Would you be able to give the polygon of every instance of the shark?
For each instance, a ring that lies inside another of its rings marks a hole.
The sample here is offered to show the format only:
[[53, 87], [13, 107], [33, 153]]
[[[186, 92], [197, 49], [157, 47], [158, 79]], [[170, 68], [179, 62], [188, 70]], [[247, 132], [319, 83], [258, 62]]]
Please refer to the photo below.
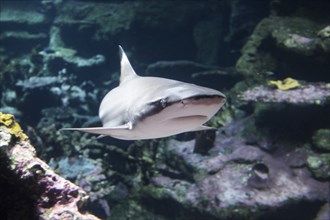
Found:
[[104, 125], [101, 127], [77, 128], [64, 128], [60, 130], [69, 130], [85, 132], [105, 136], [111, 136], [118, 139], [127, 140], [138, 140], [162, 138], [186, 132], [215, 129], [204, 125], [208, 121], [219, 111], [226, 101], [226, 96], [219, 91], [209, 88], [188, 83], [165, 78], [137, 75], [130, 63], [126, 54], [119, 44], [120, 66], [120, 80], [119, 85], [108, 92], [101, 102], [99, 109], [99, 117]]

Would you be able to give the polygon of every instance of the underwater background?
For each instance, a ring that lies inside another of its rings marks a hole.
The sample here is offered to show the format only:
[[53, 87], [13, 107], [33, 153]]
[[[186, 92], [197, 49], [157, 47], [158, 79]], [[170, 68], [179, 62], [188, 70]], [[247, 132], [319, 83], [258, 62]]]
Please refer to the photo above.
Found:
[[[138, 220], [249, 220], [325, 220], [329, 219], [330, 135], [330, 1], [324, 0], [126, 0], [34, 0], [18, 1], [0, 0], [0, 219], [85, 219]], [[223, 92], [227, 97], [227, 103], [207, 125], [218, 127], [216, 131], [191, 132], [161, 139], [137, 141], [123, 141], [108, 137], [97, 139], [95, 134], [59, 131], [65, 127], [89, 127], [101, 125], [98, 115], [99, 104], [107, 92], [118, 85], [119, 67], [118, 44], [124, 48], [133, 67], [139, 75], [169, 78], [212, 88]]]

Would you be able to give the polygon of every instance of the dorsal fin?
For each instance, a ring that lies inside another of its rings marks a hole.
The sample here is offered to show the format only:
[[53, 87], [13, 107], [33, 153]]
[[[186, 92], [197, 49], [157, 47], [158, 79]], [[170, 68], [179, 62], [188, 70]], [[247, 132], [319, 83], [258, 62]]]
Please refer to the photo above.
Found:
[[120, 62], [121, 67], [120, 80], [120, 84], [121, 84], [129, 80], [138, 76], [135, 72], [130, 63], [122, 47], [119, 44], [119, 53], [121, 61]]

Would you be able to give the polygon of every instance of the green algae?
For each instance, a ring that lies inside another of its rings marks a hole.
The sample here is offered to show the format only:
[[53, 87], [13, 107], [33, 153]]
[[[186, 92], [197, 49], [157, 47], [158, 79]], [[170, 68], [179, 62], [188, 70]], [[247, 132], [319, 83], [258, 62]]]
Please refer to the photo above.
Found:
[[312, 138], [313, 139], [313, 143], [315, 146], [317, 148], [321, 150], [330, 151], [330, 129], [318, 129], [314, 134]]
[[330, 153], [325, 153], [327, 154], [322, 154], [310, 156], [307, 159], [307, 165], [310, 170], [316, 178], [323, 179], [325, 180], [330, 178]]

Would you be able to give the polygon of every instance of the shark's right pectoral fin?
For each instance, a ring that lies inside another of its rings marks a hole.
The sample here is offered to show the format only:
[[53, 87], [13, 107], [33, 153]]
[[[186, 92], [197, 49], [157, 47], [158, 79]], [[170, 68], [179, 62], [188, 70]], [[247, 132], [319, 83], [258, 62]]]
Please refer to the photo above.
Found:
[[127, 124], [111, 127], [99, 127], [81, 128], [62, 128], [61, 131], [66, 130], [74, 131], [78, 131], [95, 134], [98, 134], [102, 136], [117, 136], [122, 134], [123, 133], [127, 132], [132, 129], [132, 127], [128, 122]]
[[206, 126], [202, 125], [190, 131], [195, 131], [210, 130], [217, 130], [217, 128]]

